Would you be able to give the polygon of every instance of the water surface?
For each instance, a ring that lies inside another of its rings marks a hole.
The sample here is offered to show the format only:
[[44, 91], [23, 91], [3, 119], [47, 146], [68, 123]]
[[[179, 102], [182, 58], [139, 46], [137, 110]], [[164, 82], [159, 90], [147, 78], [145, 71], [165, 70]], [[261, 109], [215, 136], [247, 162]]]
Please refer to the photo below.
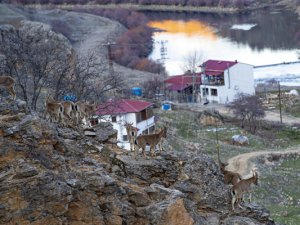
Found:
[[183, 74], [186, 62], [186, 58], [196, 52], [200, 57], [199, 63], [209, 59], [237, 61], [249, 64], [256, 66], [284, 62], [297, 61], [299, 56], [300, 48], [300, 23], [296, 14], [284, 11], [265, 11], [263, 12], [256, 12], [240, 15], [223, 15], [196, 13], [154, 13], [152, 12], [147, 14], [151, 21], [149, 25], [160, 30], [154, 33], [155, 46], [150, 58], [157, 60], [162, 59], [161, 52], [162, 42], [164, 42], [166, 53], [164, 62], [169, 75]]

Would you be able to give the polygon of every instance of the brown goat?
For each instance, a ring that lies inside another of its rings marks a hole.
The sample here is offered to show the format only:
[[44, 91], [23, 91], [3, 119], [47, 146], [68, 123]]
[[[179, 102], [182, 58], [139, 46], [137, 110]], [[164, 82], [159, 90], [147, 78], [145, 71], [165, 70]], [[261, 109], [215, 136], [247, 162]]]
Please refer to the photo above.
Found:
[[158, 144], [160, 152], [161, 154], [162, 150], [162, 147], [163, 143], [167, 136], [167, 126], [165, 126], [161, 129], [163, 130], [163, 134], [161, 140], [161, 142], [160, 140]]
[[164, 128], [160, 130], [160, 132], [152, 134], [145, 135], [141, 135], [136, 138], [135, 143], [135, 158], [140, 147], [141, 149], [142, 147], [142, 154], [146, 157], [145, 149], [147, 145], [150, 145], [150, 154], [152, 157], [155, 156], [155, 146], [160, 142], [162, 138], [166, 138], [166, 133], [165, 131], [166, 127], [164, 127]]
[[64, 109], [63, 113], [65, 118], [74, 123], [77, 123], [75, 122], [76, 120], [76, 115], [75, 104], [71, 101], [64, 101], [59, 103], [63, 104], [62, 105]]
[[238, 173], [226, 170], [225, 168], [228, 164], [226, 163], [222, 163], [221, 161], [220, 168], [220, 169], [224, 176], [224, 183], [226, 184], [230, 184], [234, 185], [239, 182], [239, 181], [243, 179], [242, 178], [240, 174]]
[[4, 86], [9, 93], [13, 98], [14, 101], [16, 98], [16, 93], [14, 88], [15, 84], [15, 80], [10, 76], [0, 76], [0, 85]]
[[95, 112], [97, 109], [97, 104], [95, 103], [91, 104], [83, 100], [82, 100], [75, 102], [75, 108], [76, 112], [77, 124], [79, 124], [79, 121], [77, 120], [82, 120], [81, 121], [85, 119], [88, 125], [91, 126], [89, 119]]
[[132, 126], [134, 124], [132, 123], [127, 123], [126, 121], [125, 126], [127, 133], [128, 140], [130, 144], [130, 151], [134, 151], [135, 146], [134, 146], [135, 144], [134, 143], [137, 136], [137, 133], [138, 129]]
[[56, 101], [52, 98], [48, 96], [45, 106], [46, 106], [45, 112], [44, 115], [46, 119], [48, 115], [51, 122], [63, 122], [63, 117], [64, 119], [63, 112], [64, 114], [64, 109], [63, 105], [59, 102]]
[[243, 179], [236, 184], [232, 186], [232, 207], [233, 211], [235, 210], [234, 205], [236, 202], [240, 208], [243, 208], [240, 204], [243, 198], [243, 195], [246, 193], [250, 193], [249, 197], [249, 201], [251, 201], [251, 184], [253, 184], [257, 185], [258, 183], [258, 177], [257, 172], [253, 171], [253, 176], [247, 179]]

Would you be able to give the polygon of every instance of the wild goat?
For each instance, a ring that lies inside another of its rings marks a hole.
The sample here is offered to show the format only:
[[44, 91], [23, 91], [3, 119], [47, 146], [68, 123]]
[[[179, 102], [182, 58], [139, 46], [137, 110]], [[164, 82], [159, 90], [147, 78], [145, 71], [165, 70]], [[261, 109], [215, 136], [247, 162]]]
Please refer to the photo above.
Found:
[[253, 174], [253, 176], [247, 179], [243, 179], [233, 186], [232, 189], [231, 194], [232, 192], [232, 207], [233, 211], [235, 210], [234, 205], [236, 202], [240, 208], [244, 208], [240, 205], [240, 203], [242, 200], [243, 196], [245, 193], [249, 193], [249, 201], [251, 201], [251, 184], [253, 184], [257, 185], [258, 183], [258, 177], [257, 172], [252, 170]]
[[59, 103], [63, 104], [62, 105], [64, 109], [63, 113], [65, 118], [74, 123], [76, 123], [75, 121], [77, 120], [76, 115], [75, 104], [71, 101], [63, 101]]
[[85, 119], [88, 125], [91, 126], [89, 119], [97, 109], [97, 104], [95, 103], [91, 104], [83, 100], [82, 100], [75, 102], [75, 108], [77, 115], [77, 124], [79, 124], [78, 118], [79, 119], [82, 121]]
[[0, 85], [4, 86], [9, 93], [13, 98], [14, 101], [16, 98], [16, 93], [14, 88], [15, 84], [15, 80], [10, 76], [0, 76]]
[[238, 183], [238, 182], [243, 179], [242, 178], [240, 174], [238, 173], [226, 170], [225, 167], [229, 164], [227, 163], [222, 163], [221, 161], [220, 165], [220, 169], [224, 176], [224, 183], [226, 184], [230, 184], [234, 185]]
[[150, 145], [150, 154], [152, 157], [155, 156], [155, 146], [160, 142], [162, 138], [166, 138], [166, 134], [165, 130], [167, 129], [164, 125], [163, 129], [160, 130], [160, 132], [152, 134], [145, 135], [141, 135], [136, 138], [135, 143], [135, 158], [140, 147], [141, 149], [142, 147], [142, 152], [144, 156], [145, 158], [146, 156], [145, 149], [147, 145]]
[[162, 128], [163, 132], [161, 140], [158, 144], [160, 152], [162, 152], [162, 147], [163, 143], [166, 138], [167, 134], [167, 126], [165, 126]]
[[127, 123], [126, 121], [125, 126], [127, 133], [128, 140], [130, 144], [130, 151], [134, 151], [135, 143], [134, 143], [137, 136], [137, 133], [138, 129], [132, 126], [134, 124], [132, 123]]
[[56, 101], [52, 98], [48, 96], [46, 100], [46, 107], [44, 115], [46, 119], [48, 114], [51, 123], [54, 119], [54, 122], [63, 122], [63, 117], [64, 109], [63, 105], [59, 102]]

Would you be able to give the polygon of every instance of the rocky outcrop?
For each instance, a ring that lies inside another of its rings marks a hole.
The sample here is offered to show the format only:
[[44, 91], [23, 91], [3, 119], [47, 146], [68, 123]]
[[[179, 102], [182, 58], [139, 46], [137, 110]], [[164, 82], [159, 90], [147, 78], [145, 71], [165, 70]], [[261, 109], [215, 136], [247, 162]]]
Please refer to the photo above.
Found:
[[29, 114], [21, 100], [8, 103], [1, 101], [0, 110], [0, 224], [73, 224], [122, 225], [126, 224], [135, 225], [152, 225], [236, 224], [274, 224], [266, 210], [254, 204], [244, 204], [248, 208], [232, 213], [230, 202], [230, 191], [223, 181], [223, 177], [216, 163], [209, 157], [205, 155], [185, 152], [180, 153], [170, 152], [164, 152], [155, 158], [145, 159], [140, 155], [135, 161], [131, 154], [112, 145], [101, 143], [114, 134], [105, 126], [101, 130], [101, 125], [95, 128], [96, 136], [85, 136], [83, 130], [59, 127], [46, 121], [37, 115]]

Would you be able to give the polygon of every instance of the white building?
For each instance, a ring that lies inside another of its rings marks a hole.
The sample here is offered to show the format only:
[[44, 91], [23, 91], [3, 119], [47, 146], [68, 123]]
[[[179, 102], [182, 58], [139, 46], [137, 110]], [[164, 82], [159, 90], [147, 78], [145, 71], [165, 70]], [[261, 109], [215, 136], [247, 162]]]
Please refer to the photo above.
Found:
[[113, 128], [118, 131], [118, 146], [125, 149], [130, 150], [130, 145], [128, 141], [126, 128], [125, 127], [125, 123], [132, 123], [132, 126], [137, 127], [138, 131], [137, 135], [153, 133], [155, 129], [155, 124], [153, 112], [153, 103], [148, 102], [139, 100], [127, 99], [121, 99], [117, 100], [111, 100], [99, 105], [96, 114], [100, 121], [107, 121], [113, 123]]
[[204, 102], [207, 100], [210, 102], [214, 102], [224, 104], [231, 102], [235, 99], [237, 94], [241, 93], [253, 95], [255, 94], [254, 80], [253, 71], [253, 66], [248, 64], [242, 63], [235, 61], [230, 61], [208, 60], [200, 66], [202, 68], [201, 83], [200, 88], [202, 101]]

